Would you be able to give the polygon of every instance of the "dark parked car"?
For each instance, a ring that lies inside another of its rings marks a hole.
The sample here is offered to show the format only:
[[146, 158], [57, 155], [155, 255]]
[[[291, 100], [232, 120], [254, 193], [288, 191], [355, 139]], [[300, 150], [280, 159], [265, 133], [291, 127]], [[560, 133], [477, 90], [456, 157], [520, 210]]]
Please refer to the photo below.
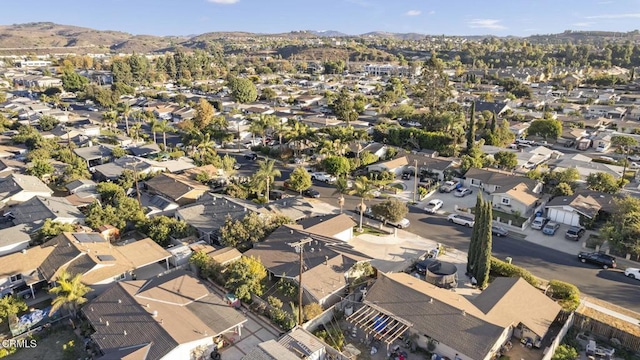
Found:
[[287, 197], [287, 196], [284, 191], [278, 190], [271, 190], [269, 193], [269, 198], [272, 200], [279, 200], [284, 198]]
[[315, 198], [319, 198], [320, 197], [320, 193], [317, 190], [309, 188], [309, 189], [304, 190], [302, 194], [307, 197]]
[[579, 241], [585, 233], [585, 229], [581, 227], [575, 226], [571, 226], [567, 231], [565, 234], [565, 238], [569, 240]]
[[590, 263], [601, 266], [603, 269], [614, 268], [617, 266], [615, 257], [599, 252], [579, 252], [578, 257], [582, 263]]
[[[364, 212], [363, 216], [366, 217], [374, 219], [376, 218], [375, 214], [373, 212], [370, 207], [367, 207]], [[360, 215], [360, 208], [358, 204], [355, 209], [354, 211], [359, 215]]]
[[492, 226], [492, 234], [497, 237], [504, 237], [509, 235], [508, 230], [505, 229], [499, 226], [493, 225]]
[[256, 153], [247, 153], [249, 154], [244, 154], [244, 158], [248, 160], [256, 160], [258, 156]]

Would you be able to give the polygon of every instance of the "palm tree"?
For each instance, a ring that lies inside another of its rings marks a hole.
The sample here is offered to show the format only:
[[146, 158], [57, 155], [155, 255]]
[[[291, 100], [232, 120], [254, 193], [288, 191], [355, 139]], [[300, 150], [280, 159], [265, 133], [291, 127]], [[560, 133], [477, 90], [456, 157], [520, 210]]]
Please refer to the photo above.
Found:
[[311, 139], [314, 133], [306, 124], [294, 120], [291, 125], [291, 126], [286, 132], [285, 136], [288, 140], [293, 142], [296, 150], [298, 151], [298, 155], [302, 147], [303, 141]]
[[211, 137], [209, 133], [204, 133], [200, 138], [196, 146], [199, 152], [204, 153], [211, 151], [215, 152], [215, 141], [211, 139]]
[[163, 141], [165, 152], [167, 147], [166, 142], [166, 133], [169, 132], [173, 132], [175, 131], [174, 127], [170, 124], [168, 120], [162, 120], [158, 126], [158, 131], [163, 133]]
[[362, 223], [363, 225], [363, 216], [366, 209], [367, 208], [363, 201], [366, 199], [371, 199], [373, 196], [372, 192], [375, 190], [374, 184], [365, 176], [361, 176], [356, 178], [353, 188], [349, 191], [349, 195], [355, 195], [361, 197], [361, 203], [359, 207], [360, 215], [359, 231], [362, 232], [363, 230]]
[[142, 125], [139, 123], [136, 123], [132, 124], [130, 129], [130, 133], [129, 135], [134, 137], [135, 142], [137, 143], [139, 139], [140, 132]]
[[118, 107], [119, 107], [119, 110], [122, 115], [125, 122], [126, 129], [126, 133], [129, 134], [129, 121], [128, 121], [131, 109], [130, 105], [126, 103], [120, 103]]
[[343, 208], [345, 200], [344, 198], [344, 194], [348, 194], [351, 190], [351, 189], [347, 180], [345, 177], [339, 177], [335, 184], [336, 188], [333, 193], [332, 195], [339, 195], [338, 199], [338, 203], [340, 207], [340, 213], [343, 213]]
[[154, 118], [149, 121], [151, 131], [152, 131], [154, 143], [157, 143], [157, 140], [156, 136], [157, 132], [161, 132], [162, 131], [161, 122], [158, 120]]
[[266, 160], [261, 160], [258, 162], [259, 168], [254, 175], [254, 178], [256, 189], [261, 190], [266, 187], [266, 199], [268, 203], [269, 197], [269, 190], [270, 186], [274, 181], [275, 177], [281, 177], [281, 171], [275, 167], [275, 160], [268, 159]]
[[74, 318], [77, 316], [77, 311], [79, 306], [87, 302], [87, 300], [84, 296], [89, 292], [93, 290], [81, 282], [82, 274], [77, 274], [73, 276], [64, 269], [59, 275], [56, 281], [57, 285], [49, 290], [49, 292], [57, 295], [53, 300], [51, 304], [52, 306], [49, 315], [51, 315], [61, 308], [66, 306]]
[[114, 112], [110, 111], [106, 112], [105, 112], [102, 114], [102, 118], [103, 124], [110, 128], [113, 126], [111, 125], [115, 125], [117, 120], [116, 117], [117, 116]]

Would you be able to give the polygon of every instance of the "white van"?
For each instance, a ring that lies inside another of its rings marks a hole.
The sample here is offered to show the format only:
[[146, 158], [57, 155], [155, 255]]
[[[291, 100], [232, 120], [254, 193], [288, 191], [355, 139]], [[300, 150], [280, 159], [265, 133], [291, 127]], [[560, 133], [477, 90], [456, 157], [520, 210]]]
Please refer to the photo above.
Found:
[[536, 217], [532, 223], [530, 224], [531, 229], [539, 230], [543, 228], [547, 221], [547, 219], [543, 217]]

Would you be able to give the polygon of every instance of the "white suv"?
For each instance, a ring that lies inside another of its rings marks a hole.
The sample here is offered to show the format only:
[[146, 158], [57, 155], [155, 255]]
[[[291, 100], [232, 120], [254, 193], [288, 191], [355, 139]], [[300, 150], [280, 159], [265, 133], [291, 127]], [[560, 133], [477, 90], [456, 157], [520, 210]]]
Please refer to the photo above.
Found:
[[337, 181], [336, 177], [325, 172], [316, 172], [311, 174], [311, 179], [327, 183], [333, 183]]

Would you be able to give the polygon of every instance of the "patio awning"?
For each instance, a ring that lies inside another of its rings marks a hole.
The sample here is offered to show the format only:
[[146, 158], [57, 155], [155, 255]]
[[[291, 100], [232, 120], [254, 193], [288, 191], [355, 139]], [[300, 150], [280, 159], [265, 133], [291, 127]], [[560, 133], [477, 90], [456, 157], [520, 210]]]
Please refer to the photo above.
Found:
[[405, 320], [387, 312], [383, 309], [369, 302], [365, 301], [361, 307], [351, 315], [346, 318], [346, 320], [362, 329], [367, 335], [372, 334], [377, 339], [383, 341], [388, 345], [404, 334], [406, 330], [414, 325], [406, 320]]

